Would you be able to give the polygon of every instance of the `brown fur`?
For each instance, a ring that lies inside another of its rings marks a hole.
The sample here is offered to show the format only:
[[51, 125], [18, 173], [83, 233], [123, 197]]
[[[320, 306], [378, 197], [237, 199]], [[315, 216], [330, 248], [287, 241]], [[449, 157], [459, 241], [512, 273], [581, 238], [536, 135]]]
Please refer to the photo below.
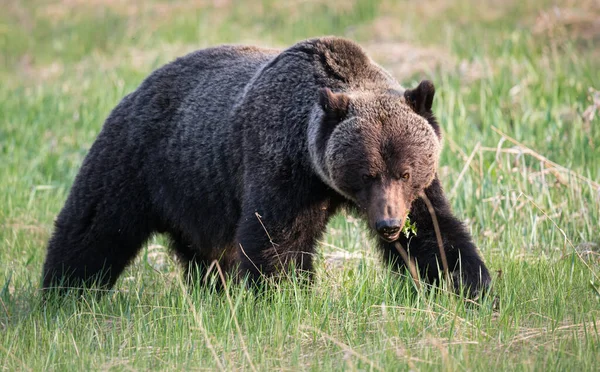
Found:
[[[355, 202], [360, 209], [366, 212], [369, 225], [374, 228], [377, 221], [385, 219], [396, 219], [403, 223], [413, 201], [434, 179], [440, 148], [440, 143], [432, 127], [423, 117], [419, 115], [395, 92], [384, 90], [333, 94], [327, 91], [322, 94], [326, 97], [321, 100], [325, 114], [323, 125], [328, 126], [331, 131], [329, 135], [322, 166], [322, 171], [327, 183]], [[349, 118], [332, 129], [333, 123], [326, 123], [328, 115]], [[336, 107], [341, 105], [348, 107], [348, 112], [342, 115]], [[401, 177], [406, 173], [410, 174], [407, 180]]]
[[[56, 223], [44, 267], [44, 287], [87, 285], [93, 283], [110, 288], [152, 233], [166, 233], [172, 238], [171, 248], [198, 279], [216, 258], [229, 271], [237, 267], [255, 283], [264, 275], [277, 275], [291, 263], [302, 270], [311, 271], [314, 249], [329, 220], [341, 207], [357, 209], [379, 233], [378, 243], [388, 264], [401, 264], [390, 240], [401, 239], [431, 282], [437, 278], [437, 250], [430, 217], [417, 195], [424, 191], [433, 203], [441, 228], [451, 270], [469, 286], [477, 289], [489, 283], [489, 275], [468, 233], [451, 212], [435, 173], [441, 145], [438, 127], [431, 109], [434, 93], [433, 84], [425, 82], [413, 90], [404, 90], [386, 71], [372, 61], [357, 44], [345, 39], [327, 37], [303, 41], [283, 51], [233, 46], [222, 46], [194, 52], [154, 71], [135, 91], [125, 97], [109, 116], [85, 160]], [[383, 221], [392, 221], [398, 226], [408, 214], [417, 223], [419, 234], [409, 241], [376, 227]]]

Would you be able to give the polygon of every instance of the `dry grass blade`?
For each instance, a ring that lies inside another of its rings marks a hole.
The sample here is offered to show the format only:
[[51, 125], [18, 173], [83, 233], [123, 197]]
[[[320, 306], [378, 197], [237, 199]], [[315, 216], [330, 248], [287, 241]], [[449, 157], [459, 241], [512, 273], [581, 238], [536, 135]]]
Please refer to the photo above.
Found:
[[206, 345], [210, 351], [217, 366], [220, 371], [224, 371], [226, 370], [220, 360], [218, 355], [215, 350], [212, 344], [209, 336], [206, 330], [203, 325], [202, 318], [198, 314], [194, 305], [181, 278], [177, 281], [179, 282], [182, 293], [188, 305], [192, 312], [194, 318], [203, 335]]
[[445, 273], [445, 277], [448, 283], [450, 283], [450, 274], [448, 269], [448, 265], [442, 238], [440, 229], [436, 214], [432, 204], [426, 195], [422, 192], [421, 198], [425, 203], [431, 216], [438, 245], [444, 273]]
[[3, 300], [1, 298], [0, 300], [0, 304], [1, 304], [4, 311], [6, 315], [6, 317], [10, 317], [10, 313], [5, 304]]
[[16, 361], [22, 366], [23, 370], [29, 371], [33, 371], [33, 369], [28, 367], [22, 360], [17, 358], [5, 348], [1, 345], [0, 346], [0, 350], [3, 350], [7, 356], [8, 357], [10, 356], [12, 359]]
[[394, 245], [396, 249], [400, 254], [409, 270], [409, 272], [418, 290], [421, 288], [420, 282], [418, 274], [414, 260], [409, 257], [407, 252], [400, 242], [396, 241]]
[[452, 196], [456, 193], [457, 188], [465, 174], [471, 163], [475, 155], [478, 151], [480, 147], [480, 142], [477, 142], [477, 143], [474, 148], [470, 155], [467, 159], [464, 166], [459, 175], [454, 185], [449, 194], [451, 196]]
[[243, 337], [239, 323], [235, 314], [235, 309], [229, 293], [229, 289], [228, 289], [224, 274], [217, 260], [213, 260], [208, 270], [206, 276], [211, 272], [213, 268], [216, 268], [218, 274], [223, 286], [230, 309], [232, 318], [233, 319], [244, 354], [250, 366], [252, 371], [256, 371], [256, 367], [254, 365], [248, 352], [248, 350]]
[[258, 273], [260, 273], [261, 277], [265, 278], [264, 276], [258, 267], [254, 262], [247, 254], [244, 249], [241, 243], [239, 244], [240, 250], [246, 259], [251, 263]]
[[370, 368], [380, 371], [384, 370], [383, 369], [367, 358], [353, 349], [349, 346], [337, 340], [333, 337], [322, 331], [313, 327], [305, 325], [303, 325], [299, 328], [309, 330], [313, 332], [318, 333], [322, 337], [332, 342], [342, 349], [346, 352], [354, 356], [365, 363], [369, 364]]
[[545, 210], [538, 205], [530, 196], [518, 191], [520, 195], [524, 196], [527, 200], [529, 202], [536, 208], [556, 227], [563, 237], [565, 242], [565, 246], [568, 244], [572, 249], [572, 250], [583, 264], [587, 268], [591, 274], [596, 280], [600, 280], [598, 276], [582, 256], [573, 243], [568, 237], [564, 230], [556, 223], [552, 217], [548, 215]]
[[544, 163], [552, 167], [560, 170], [578, 179], [586, 182], [592, 185], [600, 192], [600, 183], [594, 181], [573, 171], [558, 164], [552, 161], [535, 151], [513, 138], [509, 136], [497, 128], [492, 125], [492, 130], [510, 142], [517, 146], [523, 150], [522, 152], [530, 155]]
[[[281, 255], [277, 248], [279, 245], [273, 241], [271, 236], [267, 229], [262, 220], [262, 216], [257, 212], [254, 213], [261, 226], [263, 230], [268, 238], [271, 245], [271, 248], [268, 253], [273, 255], [277, 260], [277, 262], [283, 270], [280, 270], [286, 278], [290, 279], [289, 273], [285, 270], [286, 266], [284, 262], [281, 257]], [[292, 253], [288, 251], [284, 253], [286, 254]], [[250, 259], [245, 252], [244, 253], [248, 259]], [[252, 265], [256, 267], [256, 266], [253, 261]], [[266, 252], [262, 254], [267, 254]]]

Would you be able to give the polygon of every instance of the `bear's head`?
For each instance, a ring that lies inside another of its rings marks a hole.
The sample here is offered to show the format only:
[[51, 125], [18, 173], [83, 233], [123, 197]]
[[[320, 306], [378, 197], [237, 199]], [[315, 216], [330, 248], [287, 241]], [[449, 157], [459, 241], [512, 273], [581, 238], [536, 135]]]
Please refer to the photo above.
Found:
[[316, 171], [324, 182], [351, 201], [367, 215], [369, 225], [385, 240], [393, 241], [398, 238], [412, 203], [431, 183], [435, 176], [441, 146], [439, 129], [431, 110], [435, 88], [431, 82], [423, 81], [417, 88], [401, 93], [395, 90], [376, 90], [335, 93], [326, 87], [319, 91], [319, 101], [313, 112], [309, 128], [309, 152]]

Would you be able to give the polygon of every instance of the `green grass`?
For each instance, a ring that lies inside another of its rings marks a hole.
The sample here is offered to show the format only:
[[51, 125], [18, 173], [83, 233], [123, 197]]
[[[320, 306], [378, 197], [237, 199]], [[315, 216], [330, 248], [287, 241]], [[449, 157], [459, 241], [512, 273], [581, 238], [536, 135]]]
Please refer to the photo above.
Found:
[[[352, 2], [318, 1], [275, 2], [207, 1], [203, 7], [180, 2], [46, 1], [9, 2], [0, 16], [0, 303], [0, 365], [3, 370], [159, 369], [410, 370], [595, 370], [600, 362], [600, 106], [593, 119], [583, 114], [594, 111], [592, 98], [600, 88], [600, 31], [591, 22], [600, 16], [600, 7], [593, 1], [478, 2], [438, 0], [429, 2], [359, 1]], [[46, 241], [81, 162], [111, 109], [153, 69], [190, 50], [224, 42], [285, 46], [303, 38], [326, 34], [347, 35], [374, 51], [407, 87], [426, 77], [436, 82], [435, 111], [443, 125], [445, 144], [439, 171], [456, 213], [466, 220], [494, 277], [493, 294], [479, 304], [470, 304], [444, 291], [417, 292], [408, 278], [382, 268], [363, 224], [347, 216], [336, 216], [322, 241], [315, 284], [307, 289], [292, 279], [264, 297], [257, 297], [238, 284], [228, 288], [229, 297], [202, 289], [184, 290], [178, 266], [167, 254], [164, 237], [156, 237], [119, 280], [113, 292], [97, 300], [92, 295], [41, 306], [38, 288]], [[542, 156], [564, 167], [554, 169]]]

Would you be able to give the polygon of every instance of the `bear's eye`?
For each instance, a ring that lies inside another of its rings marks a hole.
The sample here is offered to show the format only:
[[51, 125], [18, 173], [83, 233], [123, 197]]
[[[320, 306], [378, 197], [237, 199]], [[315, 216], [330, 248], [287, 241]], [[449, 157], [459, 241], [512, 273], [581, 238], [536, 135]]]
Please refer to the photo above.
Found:
[[402, 174], [400, 178], [404, 181], [408, 181], [410, 178], [410, 173], [408, 172], [406, 172]]
[[370, 174], [363, 174], [362, 177], [363, 181], [366, 182], [370, 182], [376, 179], [377, 177], [376, 175]]

